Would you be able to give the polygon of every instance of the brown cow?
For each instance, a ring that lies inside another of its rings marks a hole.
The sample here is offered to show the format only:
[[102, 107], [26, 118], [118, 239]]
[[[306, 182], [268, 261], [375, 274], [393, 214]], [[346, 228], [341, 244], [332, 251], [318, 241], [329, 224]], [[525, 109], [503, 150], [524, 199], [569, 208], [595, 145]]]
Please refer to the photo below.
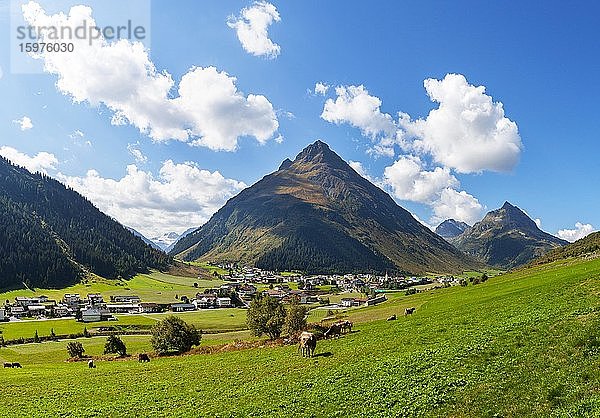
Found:
[[150, 358], [149, 358], [148, 354], [144, 353], [140, 353], [138, 356], [138, 361], [141, 362], [150, 362]]
[[312, 357], [316, 348], [316, 343], [317, 341], [316, 336], [312, 333], [305, 331], [299, 336], [299, 345], [298, 349], [303, 357]]
[[334, 324], [337, 325], [340, 327], [340, 332], [343, 333], [347, 333], [345, 332], [351, 333], [353, 324], [351, 321], [346, 320], [342, 321], [339, 321]]
[[326, 339], [335, 337], [339, 337], [341, 333], [341, 327], [339, 324], [335, 323], [330, 326], [330, 327], [324, 334], [324, 338]]

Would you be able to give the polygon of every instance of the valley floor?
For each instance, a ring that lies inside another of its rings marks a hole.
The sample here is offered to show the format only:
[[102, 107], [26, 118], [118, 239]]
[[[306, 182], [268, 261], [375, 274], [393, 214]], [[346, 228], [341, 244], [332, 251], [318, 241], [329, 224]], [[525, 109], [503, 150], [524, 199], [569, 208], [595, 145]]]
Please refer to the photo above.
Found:
[[[59, 352], [64, 342], [22, 346], [0, 350], [0, 358], [29, 360], [23, 369], [0, 369], [0, 375], [3, 398], [0, 407], [1, 416], [112, 416], [117, 417], [162, 416], [276, 416], [485, 417], [567, 417], [600, 416], [600, 259], [586, 262], [563, 262], [496, 277], [483, 284], [441, 289], [410, 296], [394, 294], [386, 304], [349, 311], [349, 318], [355, 322], [355, 332], [336, 340], [318, 341], [316, 358], [306, 359], [299, 357], [294, 346], [259, 348], [215, 354], [160, 358], [143, 365], [135, 361], [99, 362], [96, 369], [87, 369], [86, 363], [67, 363]], [[126, 342], [133, 351], [147, 350], [143, 337], [128, 336]], [[201, 345], [210, 344], [210, 339], [246, 339], [245, 330], [235, 335], [205, 338]], [[86, 344], [93, 354], [103, 343], [99, 337]], [[404, 307], [417, 307], [414, 316], [402, 316]], [[398, 315], [398, 321], [385, 321], [392, 314]]]

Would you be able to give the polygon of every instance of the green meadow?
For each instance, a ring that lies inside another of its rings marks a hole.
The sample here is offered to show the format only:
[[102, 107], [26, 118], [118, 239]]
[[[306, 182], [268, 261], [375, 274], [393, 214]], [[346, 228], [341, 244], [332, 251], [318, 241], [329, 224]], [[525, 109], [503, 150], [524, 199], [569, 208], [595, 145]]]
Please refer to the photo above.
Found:
[[[92, 279], [88, 279], [85, 283], [81, 283], [62, 289], [49, 289], [15, 290], [0, 294], [0, 300], [12, 300], [18, 296], [34, 296], [45, 295], [54, 300], [61, 300], [65, 293], [77, 293], [83, 297], [91, 293], [101, 293], [107, 301], [112, 295], [137, 295], [145, 302], [170, 303], [176, 302], [176, 298], [185, 295], [190, 297], [204, 288], [219, 287], [225, 282], [217, 279], [201, 279], [190, 277], [182, 277], [159, 272], [153, 272], [149, 274], [140, 274], [128, 280], [108, 280], [96, 276]], [[198, 289], [193, 285], [197, 283]]]
[[[118, 320], [107, 322], [95, 322], [87, 323], [77, 322], [74, 318], [36, 321], [31, 320], [5, 323], [0, 323], [0, 331], [5, 340], [10, 340], [22, 337], [27, 338], [32, 338], [37, 330], [39, 336], [49, 336], [53, 328], [55, 335], [65, 335], [81, 333], [86, 327], [89, 331], [97, 327], [121, 327], [127, 329], [139, 328], [144, 329], [150, 328], [154, 323], [173, 313], [158, 313], [154, 314], [132, 315], [115, 315]], [[187, 322], [193, 324], [199, 329], [212, 332], [219, 331], [239, 330], [245, 328], [246, 311], [242, 309], [209, 309], [175, 314]]]
[[[434, 290], [409, 296], [395, 292], [388, 302], [372, 307], [352, 310], [345, 312], [355, 323], [354, 332], [338, 339], [317, 342], [317, 356], [311, 359], [300, 358], [295, 346], [266, 347], [218, 353], [153, 359], [148, 365], [130, 361], [98, 361], [96, 369], [88, 369], [85, 363], [65, 363], [64, 342], [25, 345], [0, 350], [0, 357], [12, 361], [22, 361], [24, 369], [1, 369], [3, 399], [0, 408], [1, 416], [154, 417], [173, 416], [360, 417], [600, 417], [600, 263], [599, 259], [590, 261], [567, 261], [497, 276], [482, 284]], [[126, 336], [130, 352], [149, 350], [147, 340], [142, 336]], [[229, 335], [210, 336], [220, 343], [249, 337], [246, 330]], [[81, 339], [92, 354], [101, 351], [103, 338]], [[404, 317], [404, 307], [417, 307], [415, 314]], [[392, 314], [398, 315], [397, 321], [385, 321]], [[201, 345], [212, 344], [206, 335]]]

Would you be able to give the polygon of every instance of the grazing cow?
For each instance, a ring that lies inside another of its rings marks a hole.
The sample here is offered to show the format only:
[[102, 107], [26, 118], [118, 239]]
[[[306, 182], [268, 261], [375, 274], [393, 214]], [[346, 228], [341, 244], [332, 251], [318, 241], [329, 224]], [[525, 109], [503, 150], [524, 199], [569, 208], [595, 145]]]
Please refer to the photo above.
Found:
[[93, 360], [90, 359], [88, 362], [88, 368], [96, 368], [96, 365], [95, 365]]
[[149, 358], [148, 354], [144, 353], [140, 353], [138, 356], [138, 361], [141, 362], [150, 362], [150, 358]]
[[414, 313], [416, 309], [415, 307], [410, 307], [412, 308], [406, 308], [405, 311], [405, 316], [410, 315]]
[[12, 368], [22, 368], [21, 364], [17, 362], [13, 362], [12, 364]]
[[326, 339], [335, 337], [339, 337], [341, 333], [341, 328], [339, 324], [335, 323], [330, 326], [330, 327], [324, 334], [324, 338]]
[[396, 315], [395, 314], [387, 318], [387, 321], [392, 321], [397, 319]]
[[351, 321], [345, 320], [343, 321], [339, 321], [334, 324], [337, 325], [340, 327], [340, 332], [343, 333], [347, 332], [350, 333], [352, 332], [352, 328], [353, 324]]
[[12, 368], [13, 366], [13, 364], [11, 363], [4, 362], [6, 363], [3, 364], [4, 368]]
[[298, 349], [303, 357], [312, 357], [316, 348], [316, 343], [317, 341], [316, 336], [312, 333], [305, 331], [299, 336], [299, 345]]

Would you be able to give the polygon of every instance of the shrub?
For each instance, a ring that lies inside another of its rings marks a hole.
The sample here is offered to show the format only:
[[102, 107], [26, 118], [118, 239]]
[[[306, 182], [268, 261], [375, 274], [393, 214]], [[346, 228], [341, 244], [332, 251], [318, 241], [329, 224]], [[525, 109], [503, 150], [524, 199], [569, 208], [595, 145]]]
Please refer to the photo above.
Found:
[[284, 306], [275, 298], [268, 296], [264, 296], [253, 299], [247, 312], [247, 324], [253, 335], [258, 336], [267, 335], [272, 339], [278, 338], [281, 334], [285, 322], [286, 314]]
[[117, 354], [122, 357], [126, 355], [126, 345], [119, 336], [115, 335], [111, 335], [107, 338], [104, 349], [104, 354]]
[[284, 333], [290, 336], [294, 336], [305, 329], [307, 325], [306, 320], [306, 315], [307, 311], [306, 307], [301, 306], [297, 298], [294, 298], [289, 306], [288, 306], [283, 329]]
[[151, 330], [152, 335], [151, 339], [151, 343], [155, 351], [160, 354], [165, 354], [171, 352], [181, 353], [189, 351], [192, 347], [200, 344], [201, 338], [201, 333], [192, 325], [188, 324], [178, 317], [174, 316], [168, 316], [168, 317], [154, 324]]
[[73, 342], [69, 342], [67, 345], [67, 351], [70, 357], [73, 358], [78, 357], [76, 358], [80, 358], [84, 355], [85, 350], [83, 346], [80, 342], [75, 341]]

